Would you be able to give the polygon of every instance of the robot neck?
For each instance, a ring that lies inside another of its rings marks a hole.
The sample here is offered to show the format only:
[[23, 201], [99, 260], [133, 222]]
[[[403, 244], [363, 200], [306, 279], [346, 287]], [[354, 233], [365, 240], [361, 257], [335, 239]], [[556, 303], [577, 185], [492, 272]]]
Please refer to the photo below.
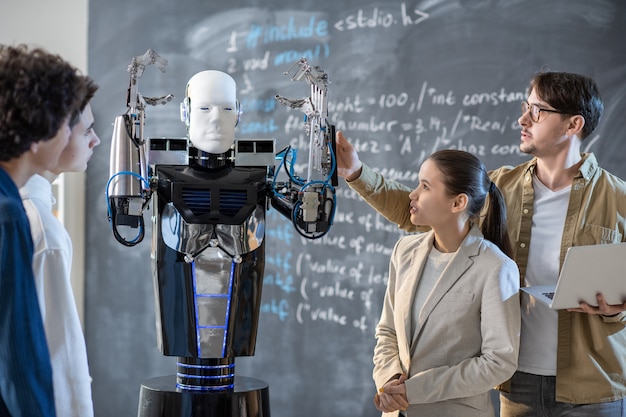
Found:
[[205, 169], [215, 169], [230, 165], [234, 159], [232, 150], [228, 150], [226, 153], [216, 154], [208, 153], [190, 146], [189, 151], [189, 166]]

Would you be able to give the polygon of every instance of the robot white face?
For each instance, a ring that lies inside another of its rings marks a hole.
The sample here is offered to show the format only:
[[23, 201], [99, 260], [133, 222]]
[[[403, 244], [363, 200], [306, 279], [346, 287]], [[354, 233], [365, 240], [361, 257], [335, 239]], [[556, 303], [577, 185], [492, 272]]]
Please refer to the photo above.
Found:
[[187, 122], [189, 139], [192, 145], [198, 149], [209, 153], [218, 154], [226, 152], [234, 143], [235, 133], [235, 128], [238, 122], [239, 114], [238, 103], [236, 97], [236, 82], [227, 74], [219, 71], [207, 70], [198, 73], [191, 77], [187, 84], [185, 101], [181, 106], [181, 117]]

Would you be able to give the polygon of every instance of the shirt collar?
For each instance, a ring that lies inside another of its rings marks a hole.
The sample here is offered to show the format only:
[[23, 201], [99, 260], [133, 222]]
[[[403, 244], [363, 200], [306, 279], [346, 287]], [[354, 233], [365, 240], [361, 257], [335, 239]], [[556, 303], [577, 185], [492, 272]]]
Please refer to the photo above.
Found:
[[51, 208], [55, 202], [52, 192], [52, 184], [44, 177], [35, 173], [19, 191], [22, 199], [36, 199], [42, 201], [46, 206]]
[[583, 162], [580, 167], [579, 171], [582, 177], [587, 181], [591, 179], [598, 169], [599, 167], [596, 157], [593, 153], [582, 153]]
[[15, 183], [8, 173], [0, 166], [0, 193], [9, 196], [19, 199], [19, 191]]
[[[579, 175], [587, 181], [591, 179], [599, 167], [596, 157], [593, 153], [581, 153], [582, 163], [579, 168]], [[537, 159], [535, 156], [528, 164], [525, 171], [526, 173], [533, 174], [537, 164]]]

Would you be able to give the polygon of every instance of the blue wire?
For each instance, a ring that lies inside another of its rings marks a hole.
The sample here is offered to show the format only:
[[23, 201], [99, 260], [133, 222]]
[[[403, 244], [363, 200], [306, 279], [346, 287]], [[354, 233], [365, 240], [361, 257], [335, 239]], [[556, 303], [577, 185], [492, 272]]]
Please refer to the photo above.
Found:
[[[111, 222], [112, 228], [116, 227], [111, 220], [111, 206], [109, 196], [109, 190], [111, 181], [116, 177], [120, 175], [129, 175], [134, 177], [144, 182], [145, 185], [149, 187], [150, 186], [149, 181], [140, 175], [134, 172], [128, 171], [121, 171], [111, 176], [107, 182], [105, 190], [105, 195], [107, 207], [107, 215]], [[128, 242], [130, 243], [134, 243], [138, 240], [141, 235], [141, 229], [137, 236]]]

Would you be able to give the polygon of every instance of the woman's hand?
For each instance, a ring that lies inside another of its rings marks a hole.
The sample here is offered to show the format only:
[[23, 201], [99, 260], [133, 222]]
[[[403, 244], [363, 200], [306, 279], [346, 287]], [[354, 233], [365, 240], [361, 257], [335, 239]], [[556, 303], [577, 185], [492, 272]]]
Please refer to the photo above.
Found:
[[399, 410], [405, 410], [409, 405], [406, 394], [406, 388], [404, 383], [407, 379], [406, 375], [402, 375], [397, 379], [392, 379], [379, 389], [379, 393], [376, 394], [374, 398], [374, 403], [377, 409], [382, 412], [391, 412]]

